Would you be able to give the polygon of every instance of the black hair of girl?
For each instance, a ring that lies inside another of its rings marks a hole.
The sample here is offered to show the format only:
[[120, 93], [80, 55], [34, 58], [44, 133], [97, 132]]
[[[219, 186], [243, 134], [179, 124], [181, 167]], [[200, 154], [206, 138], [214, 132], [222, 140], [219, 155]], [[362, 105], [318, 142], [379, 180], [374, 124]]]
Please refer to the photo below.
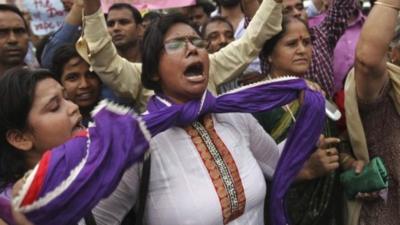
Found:
[[179, 23], [188, 24], [200, 37], [200, 34], [193, 23], [186, 17], [180, 14], [169, 14], [162, 17], [151, 25], [146, 31], [144, 35], [142, 44], [141, 48], [142, 54], [142, 70], [141, 79], [142, 83], [145, 88], [153, 90], [158, 93], [161, 92], [161, 86], [158, 80], [155, 79], [159, 72], [158, 70], [161, 56], [162, 52], [164, 52], [164, 39], [166, 34], [171, 27]]
[[268, 60], [267, 61], [269, 55], [270, 56], [275, 47], [279, 40], [281, 40], [284, 36], [286, 34], [287, 30], [289, 24], [294, 21], [298, 21], [304, 24], [309, 33], [311, 34], [310, 29], [308, 25], [305, 21], [300, 18], [291, 16], [283, 16], [282, 23], [282, 30], [277, 34], [270, 39], [265, 42], [263, 46], [262, 50], [260, 54], [260, 60], [262, 64], [262, 68], [266, 68], [268, 70], [265, 72], [269, 73], [270, 71], [270, 66]]
[[62, 45], [56, 49], [55, 48], [54, 55], [52, 61], [52, 66], [51, 71], [54, 75], [53, 79], [55, 79], [61, 83], [61, 76], [62, 76], [65, 65], [73, 58], [81, 58], [81, 57], [75, 48], [74, 45], [70, 44], [65, 44], [63, 45]]
[[26, 163], [23, 151], [17, 149], [8, 143], [6, 135], [8, 131], [13, 130], [23, 131], [29, 129], [28, 120], [28, 115], [33, 104], [35, 89], [38, 83], [44, 79], [53, 77], [50, 71], [42, 69], [34, 70], [23, 67], [16, 67], [6, 71], [0, 79], [0, 191], [9, 185], [15, 182], [22, 177], [28, 169]]

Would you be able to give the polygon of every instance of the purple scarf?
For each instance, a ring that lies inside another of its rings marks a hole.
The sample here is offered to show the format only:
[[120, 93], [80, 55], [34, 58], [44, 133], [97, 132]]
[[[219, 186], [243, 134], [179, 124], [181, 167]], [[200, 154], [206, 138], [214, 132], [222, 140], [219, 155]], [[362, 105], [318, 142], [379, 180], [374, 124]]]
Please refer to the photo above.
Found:
[[256, 84], [216, 97], [206, 92], [201, 100], [194, 100], [181, 105], [165, 103], [160, 97], [153, 96], [148, 105], [148, 113], [139, 118], [126, 109], [113, 105], [103, 103], [95, 111], [93, 117], [96, 125], [89, 128], [88, 136], [74, 138], [65, 144], [45, 154], [39, 164], [28, 178], [17, 198], [13, 200], [14, 206], [19, 210], [25, 212], [29, 220], [36, 224], [44, 225], [49, 224], [75, 224], [93, 208], [101, 199], [106, 197], [115, 189], [125, 170], [134, 163], [141, 160], [145, 151], [149, 148], [149, 142], [150, 136], [154, 136], [170, 127], [187, 125], [197, 120], [199, 116], [209, 113], [240, 112], [255, 112], [267, 110], [284, 105], [298, 98], [299, 91], [305, 91], [304, 100], [297, 121], [290, 133], [276, 169], [273, 180], [271, 204], [273, 225], [285, 225], [287, 222], [284, 205], [284, 196], [290, 185], [306, 160], [312, 152], [322, 130], [324, 122], [324, 99], [321, 94], [309, 90], [303, 80], [294, 78], [284, 78], [279, 81], [269, 81]]
[[8, 224], [12, 223], [13, 222], [12, 217], [10, 205], [9, 199], [7, 199], [3, 197], [0, 196], [0, 218], [2, 218]]
[[199, 101], [192, 101], [188, 103], [179, 105], [172, 105], [160, 96], [153, 96], [148, 103], [149, 115], [144, 115], [144, 119], [150, 131], [158, 132], [158, 129], [163, 129], [175, 125], [186, 125], [195, 120], [200, 116], [209, 113], [244, 112], [251, 113], [269, 110], [289, 103], [298, 98], [300, 90], [305, 91], [304, 99], [296, 122], [290, 131], [273, 177], [272, 190], [270, 202], [271, 218], [272, 225], [285, 225], [289, 223], [287, 219], [284, 204], [284, 196], [306, 160], [307, 160], [313, 151], [320, 135], [322, 132], [325, 119], [325, 106], [324, 99], [320, 93], [310, 91], [304, 81], [300, 79], [286, 78], [281, 79], [285, 81], [268, 81], [255, 84], [252, 88], [248, 86], [232, 91], [215, 98], [210, 92], [206, 92], [202, 98], [201, 107], [198, 106]]

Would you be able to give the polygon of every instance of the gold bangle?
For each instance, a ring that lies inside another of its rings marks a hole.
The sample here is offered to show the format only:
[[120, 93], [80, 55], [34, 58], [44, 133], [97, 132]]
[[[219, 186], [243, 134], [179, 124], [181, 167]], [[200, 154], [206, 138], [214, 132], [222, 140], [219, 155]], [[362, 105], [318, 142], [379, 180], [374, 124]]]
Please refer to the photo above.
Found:
[[383, 6], [385, 7], [394, 9], [398, 11], [400, 10], [400, 6], [396, 6], [391, 4], [379, 1], [376, 1], [374, 4], [376, 5]]

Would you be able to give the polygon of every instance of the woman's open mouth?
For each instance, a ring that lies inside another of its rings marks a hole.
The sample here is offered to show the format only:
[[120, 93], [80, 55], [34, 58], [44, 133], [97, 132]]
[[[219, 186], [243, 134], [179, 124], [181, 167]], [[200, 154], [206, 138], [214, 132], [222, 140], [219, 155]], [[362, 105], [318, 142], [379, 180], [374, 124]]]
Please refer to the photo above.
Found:
[[82, 124], [82, 116], [80, 116], [76, 122], [76, 123], [72, 130], [73, 130], [73, 134], [76, 134], [81, 131], [86, 129]]
[[195, 82], [200, 82], [204, 80], [205, 79], [204, 74], [204, 67], [202, 63], [200, 62], [196, 62], [188, 66], [184, 72], [185, 77], [190, 81]]

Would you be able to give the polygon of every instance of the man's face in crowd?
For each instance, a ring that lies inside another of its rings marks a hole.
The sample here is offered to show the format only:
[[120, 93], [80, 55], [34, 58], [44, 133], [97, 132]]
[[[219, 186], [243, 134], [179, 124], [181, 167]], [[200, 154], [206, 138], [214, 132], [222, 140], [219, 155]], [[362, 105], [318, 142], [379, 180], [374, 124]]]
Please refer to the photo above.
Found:
[[193, 6], [191, 10], [191, 20], [197, 25], [195, 26], [201, 27], [209, 18], [209, 17], [205, 12], [203, 8], [204, 7], [198, 6]]
[[234, 40], [234, 33], [232, 29], [226, 22], [220, 21], [216, 21], [209, 23], [205, 28], [204, 37], [203, 38], [207, 40], [209, 43], [208, 49], [207, 49], [209, 53], [213, 53], [216, 52]]
[[108, 14], [107, 21], [108, 30], [117, 49], [129, 47], [136, 45], [137, 42], [141, 32], [140, 27], [135, 21], [131, 11], [125, 8], [120, 9], [116, 9], [110, 10]]
[[70, 11], [74, 2], [74, 0], [61, 0], [62, 3], [64, 7], [64, 9], [67, 13], [68, 12]]
[[288, 15], [300, 18], [304, 20], [305, 21], [307, 21], [307, 16], [306, 12], [304, 8], [303, 2], [300, 0], [283, 0], [283, 2], [282, 2], [284, 7], [283, 12], [284, 15]]
[[177, 12], [175, 13], [179, 13], [186, 17], [190, 17], [191, 10], [191, 6], [188, 6], [184, 7], [180, 7], [173, 9]]
[[11, 67], [23, 64], [24, 58], [27, 52], [29, 39], [29, 35], [26, 27], [22, 18], [17, 14], [11, 11], [0, 11], [0, 64], [7, 67]]

